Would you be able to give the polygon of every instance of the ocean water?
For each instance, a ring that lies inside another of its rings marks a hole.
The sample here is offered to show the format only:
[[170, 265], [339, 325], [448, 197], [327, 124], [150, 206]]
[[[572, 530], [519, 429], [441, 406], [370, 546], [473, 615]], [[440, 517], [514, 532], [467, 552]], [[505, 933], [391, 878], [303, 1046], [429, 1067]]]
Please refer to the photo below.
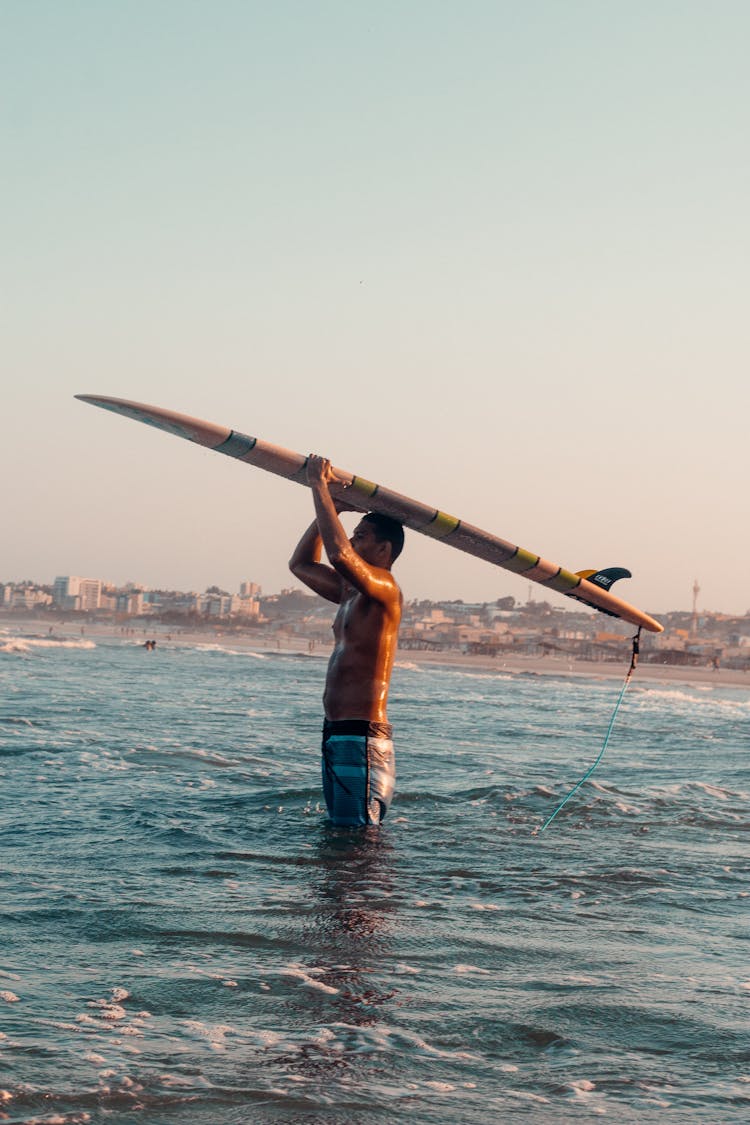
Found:
[[631, 682], [602, 765], [542, 836], [533, 833], [597, 755], [619, 690], [618, 680], [486, 674], [400, 662], [394, 673], [391, 708], [398, 762], [398, 794], [381, 830], [334, 829], [324, 821], [319, 774], [320, 699], [324, 660], [163, 642], [153, 654], [134, 643], [16, 639], [8, 629], [0, 638], [0, 735], [2, 880], [0, 888], [0, 1120], [13, 1123], [166, 1122], [187, 1125], [293, 1123], [348, 1125], [572, 1121], [744, 1123], [750, 1116], [750, 690], [652, 683], [643, 667]]

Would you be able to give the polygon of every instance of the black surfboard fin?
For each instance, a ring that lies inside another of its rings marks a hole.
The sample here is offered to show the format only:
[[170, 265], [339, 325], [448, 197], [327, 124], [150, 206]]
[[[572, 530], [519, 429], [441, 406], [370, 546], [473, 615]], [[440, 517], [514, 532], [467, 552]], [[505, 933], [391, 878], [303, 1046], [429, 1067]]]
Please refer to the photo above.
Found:
[[613, 584], [620, 579], [633, 577], [631, 572], [625, 568], [617, 567], [611, 567], [600, 570], [583, 570], [576, 572], [578, 576], [608, 591]]

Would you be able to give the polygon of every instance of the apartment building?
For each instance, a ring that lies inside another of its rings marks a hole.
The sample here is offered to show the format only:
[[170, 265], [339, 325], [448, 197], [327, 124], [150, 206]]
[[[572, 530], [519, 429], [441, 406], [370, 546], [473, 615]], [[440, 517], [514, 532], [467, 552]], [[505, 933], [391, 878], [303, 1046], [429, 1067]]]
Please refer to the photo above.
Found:
[[61, 609], [87, 611], [97, 610], [101, 608], [102, 588], [102, 580], [73, 576], [57, 576], [53, 588], [53, 603]]

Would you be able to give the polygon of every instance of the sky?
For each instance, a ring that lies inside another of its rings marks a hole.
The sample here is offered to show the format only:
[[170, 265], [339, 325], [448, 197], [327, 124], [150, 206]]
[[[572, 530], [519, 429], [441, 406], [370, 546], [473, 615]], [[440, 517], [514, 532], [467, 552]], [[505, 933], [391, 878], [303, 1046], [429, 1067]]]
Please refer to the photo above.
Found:
[[[75, 393], [108, 394], [172, 408], [308, 453], [424, 501], [571, 569], [622, 565], [634, 572], [615, 592], [651, 613], [691, 608], [696, 579], [700, 609], [736, 614], [749, 612], [750, 208], [750, 6], [742, 0], [568, 0], [274, 0], [5, 0], [0, 6], [0, 178], [2, 354], [0, 580], [51, 582], [58, 573], [187, 590], [257, 581], [268, 594], [295, 584], [286, 561], [313, 512], [308, 490], [74, 400]], [[410, 532], [395, 571], [408, 598], [527, 601], [529, 582]]]

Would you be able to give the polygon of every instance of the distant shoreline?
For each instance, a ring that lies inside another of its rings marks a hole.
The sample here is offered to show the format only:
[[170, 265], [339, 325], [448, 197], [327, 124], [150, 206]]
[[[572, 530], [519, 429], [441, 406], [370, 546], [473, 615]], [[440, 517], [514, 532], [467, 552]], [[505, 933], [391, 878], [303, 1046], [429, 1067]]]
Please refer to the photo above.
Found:
[[[66, 623], [53, 625], [51, 634], [49, 623], [32, 618], [0, 619], [0, 629], [21, 636], [36, 636], [54, 640], [97, 639], [119, 642], [124, 645], [144, 646], [146, 639], [156, 639], [156, 649], [180, 645], [216, 645], [268, 655], [303, 655], [327, 659], [331, 650], [330, 644], [280, 632], [272, 636], [241, 633], [208, 627], [195, 629], [159, 624], [144, 627], [142, 623], [126, 632], [117, 626], [105, 623]], [[496, 657], [468, 654], [453, 650], [440, 652], [405, 649], [398, 652], [395, 666], [420, 666], [490, 673], [500, 676], [537, 675], [623, 680], [629, 667], [629, 652], [624, 648], [622, 662], [585, 661], [564, 656], [535, 656], [500, 654]], [[640, 682], [676, 683], [750, 687], [750, 672], [707, 666], [685, 666], [640, 662], [635, 675]]]

